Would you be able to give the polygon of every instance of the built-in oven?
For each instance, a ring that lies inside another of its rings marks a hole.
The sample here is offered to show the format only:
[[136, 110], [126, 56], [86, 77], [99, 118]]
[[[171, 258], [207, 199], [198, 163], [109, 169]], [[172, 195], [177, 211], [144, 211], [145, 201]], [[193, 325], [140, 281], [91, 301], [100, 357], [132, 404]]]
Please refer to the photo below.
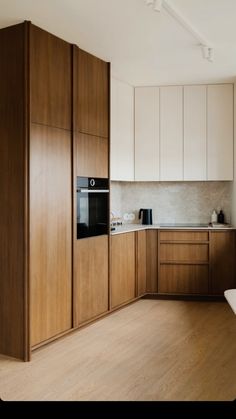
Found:
[[80, 239], [88, 237], [103, 235], [107, 235], [109, 231], [109, 179], [97, 178], [77, 177], [77, 239]]

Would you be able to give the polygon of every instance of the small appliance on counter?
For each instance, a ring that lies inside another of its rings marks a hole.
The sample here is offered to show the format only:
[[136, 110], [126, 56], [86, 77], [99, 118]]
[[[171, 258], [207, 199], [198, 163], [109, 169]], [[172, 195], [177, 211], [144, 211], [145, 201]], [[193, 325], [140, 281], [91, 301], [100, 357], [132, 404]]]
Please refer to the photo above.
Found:
[[145, 225], [151, 225], [153, 224], [152, 217], [152, 209], [140, 209], [139, 214], [139, 219], [142, 219], [142, 224]]

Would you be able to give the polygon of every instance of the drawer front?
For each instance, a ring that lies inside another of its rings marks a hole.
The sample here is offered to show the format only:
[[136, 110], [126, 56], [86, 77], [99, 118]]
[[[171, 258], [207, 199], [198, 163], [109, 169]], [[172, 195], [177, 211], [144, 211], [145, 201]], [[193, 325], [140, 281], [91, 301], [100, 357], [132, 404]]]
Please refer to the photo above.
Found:
[[208, 295], [208, 265], [160, 265], [160, 274], [158, 282], [158, 293], [183, 294], [195, 294]]
[[208, 231], [160, 231], [160, 241], [208, 241], [209, 235]]
[[160, 245], [160, 262], [170, 261], [181, 262], [208, 262], [209, 258], [209, 249], [208, 244], [175, 244], [170, 243], [166, 244], [162, 243]]

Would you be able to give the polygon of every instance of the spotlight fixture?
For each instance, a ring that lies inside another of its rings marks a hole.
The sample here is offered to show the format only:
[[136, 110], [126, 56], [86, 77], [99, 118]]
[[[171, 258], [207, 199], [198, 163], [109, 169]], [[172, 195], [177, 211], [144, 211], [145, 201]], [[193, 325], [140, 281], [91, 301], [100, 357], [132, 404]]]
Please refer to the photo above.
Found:
[[155, 0], [154, 5], [154, 11], [161, 12], [162, 6], [162, 0]]
[[202, 52], [203, 58], [209, 61], [209, 62], [213, 62], [213, 58], [214, 52], [213, 48], [205, 45], [201, 45]]
[[150, 6], [154, 4], [154, 0], [146, 0], [147, 7], [148, 6]]
[[154, 11], [159, 12], [161, 12], [162, 4], [162, 0], [146, 0], [147, 7], [148, 6], [152, 6]]

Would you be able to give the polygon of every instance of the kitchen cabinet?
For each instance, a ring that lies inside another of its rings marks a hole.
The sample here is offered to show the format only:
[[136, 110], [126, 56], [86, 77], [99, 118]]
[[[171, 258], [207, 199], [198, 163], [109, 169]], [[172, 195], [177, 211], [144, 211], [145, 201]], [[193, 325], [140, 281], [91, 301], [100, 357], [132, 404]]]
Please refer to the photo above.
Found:
[[206, 104], [207, 104], [207, 86], [185, 86], [184, 89], [184, 181], [203, 181], [207, 180], [207, 120]]
[[72, 328], [72, 303], [71, 299], [72, 287], [72, 269], [71, 264], [72, 252], [71, 243], [72, 239], [71, 222], [72, 207], [71, 196], [71, 133], [69, 131], [32, 123], [30, 141], [30, 171], [29, 175], [30, 181], [30, 198], [29, 203], [30, 225], [30, 239], [29, 243], [30, 255], [30, 293], [31, 345], [34, 346]]
[[160, 124], [159, 117], [159, 88], [147, 87], [135, 88], [135, 181], [159, 181], [159, 173], [160, 169], [159, 164], [160, 157], [159, 155], [160, 143], [159, 128]]
[[183, 86], [171, 86], [169, 87], [161, 87], [160, 90], [160, 181], [183, 181]]
[[[135, 88], [135, 157], [135, 181], [180, 181], [233, 180], [233, 85], [229, 84], [219, 85], [171, 86], [165, 87], [141, 87]], [[132, 150], [130, 150], [130, 158], [132, 158]]]
[[158, 288], [158, 293], [163, 294], [194, 294], [207, 295], [209, 288], [209, 232], [183, 231], [159, 231], [159, 265]]
[[194, 294], [199, 294], [204, 295], [208, 294], [208, 266], [204, 265], [170, 265], [162, 264], [160, 268], [158, 291], [161, 294]]
[[233, 140], [234, 136], [233, 119], [234, 118], [233, 111], [233, 84], [226, 84], [224, 85], [209, 85], [207, 89], [208, 90], [207, 123], [208, 153], [208, 172], [207, 177], [209, 181], [222, 180], [233, 180]]
[[73, 48], [73, 80], [74, 88], [73, 97], [74, 111], [73, 120], [74, 130], [89, 135], [107, 138], [109, 137], [109, 79], [109, 64], [75, 46]]
[[[1, 111], [0, 126], [0, 284], [0, 353], [29, 361], [34, 349], [65, 334], [82, 323], [108, 309], [108, 236], [100, 242], [96, 238], [87, 245], [76, 246], [76, 174], [108, 177], [109, 128], [109, 65], [84, 52], [79, 53], [79, 49], [28, 22], [0, 29], [0, 107]], [[89, 264], [87, 285], [84, 278], [84, 268], [81, 257]], [[94, 277], [94, 267], [97, 263], [97, 270], [97, 282]], [[74, 286], [77, 294], [73, 298]]]
[[0, 107], [1, 111], [0, 128], [0, 255], [0, 353], [27, 360], [28, 354], [28, 336], [25, 330], [25, 305], [27, 301], [27, 291], [25, 287], [25, 258], [24, 237], [27, 226], [25, 219], [25, 203], [24, 199], [26, 186], [24, 172], [24, 162], [25, 156], [24, 143], [25, 139], [24, 130], [24, 101], [25, 96], [24, 81], [24, 64], [23, 60], [24, 48], [24, 25], [17, 25], [11, 28], [0, 29], [0, 55], [1, 59], [0, 72]]
[[223, 296], [225, 290], [236, 287], [235, 272], [235, 231], [186, 231], [168, 230], [159, 232], [160, 240], [158, 293], [185, 294], [216, 295]]
[[74, 132], [74, 151], [75, 157], [76, 175], [79, 176], [101, 178], [109, 178], [109, 142], [107, 138], [103, 138], [89, 135], [77, 132]]
[[111, 95], [111, 180], [118, 181], [134, 181], [134, 89], [133, 87], [114, 78], [112, 78]]
[[136, 277], [135, 254], [135, 232], [131, 232], [112, 236], [111, 241], [111, 308], [115, 308], [128, 302], [134, 300], [136, 293]]
[[157, 293], [158, 287], [157, 289], [158, 283], [158, 230], [147, 230], [146, 234], [147, 260], [147, 268], [146, 266], [147, 274], [147, 293]]
[[225, 290], [229, 289], [236, 288], [235, 265], [235, 256], [236, 252], [235, 241], [235, 231], [222, 231], [220, 232], [216, 231], [210, 233], [210, 253], [211, 267], [210, 290], [210, 294], [217, 295], [223, 295]]
[[146, 253], [147, 255], [146, 236], [146, 231], [140, 231], [136, 232], [136, 264], [137, 286], [137, 296], [139, 297], [145, 294], [146, 294], [147, 282], [147, 258]]
[[73, 292], [74, 310], [74, 327], [77, 327], [85, 322], [91, 320], [108, 311], [108, 236], [100, 236], [78, 240], [75, 245], [75, 266]]
[[29, 360], [32, 347], [65, 332], [72, 327], [71, 306], [71, 295], [72, 279], [71, 274], [72, 244], [72, 199], [71, 124], [71, 108], [66, 105], [71, 103], [71, 88], [70, 45], [27, 22], [21, 24], [6, 28], [0, 30], [0, 55], [1, 59], [0, 80], [1, 89], [0, 106], [5, 112], [0, 121], [1, 196], [0, 197], [1, 235], [3, 251], [0, 256], [1, 276], [0, 329], [0, 352], [18, 358]]
[[69, 130], [71, 130], [71, 117], [72, 113], [71, 104], [71, 88], [72, 84], [71, 59], [71, 48], [70, 44], [43, 30], [33, 25], [29, 25], [30, 37], [30, 108], [30, 114], [31, 122]]

